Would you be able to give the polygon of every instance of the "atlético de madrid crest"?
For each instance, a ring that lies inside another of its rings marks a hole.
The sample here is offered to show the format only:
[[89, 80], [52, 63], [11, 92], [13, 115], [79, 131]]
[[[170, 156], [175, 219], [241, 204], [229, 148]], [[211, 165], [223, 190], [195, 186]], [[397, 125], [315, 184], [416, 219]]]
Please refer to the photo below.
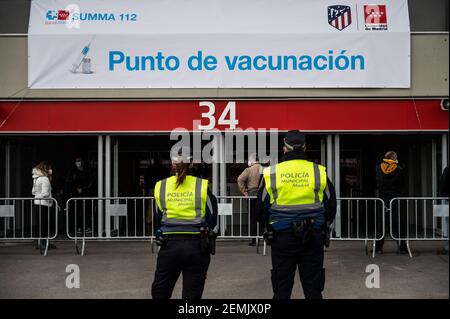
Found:
[[350, 6], [339, 5], [335, 5], [333, 6], [328, 6], [328, 23], [332, 26], [340, 31], [344, 29], [350, 25], [351, 23], [351, 10]]

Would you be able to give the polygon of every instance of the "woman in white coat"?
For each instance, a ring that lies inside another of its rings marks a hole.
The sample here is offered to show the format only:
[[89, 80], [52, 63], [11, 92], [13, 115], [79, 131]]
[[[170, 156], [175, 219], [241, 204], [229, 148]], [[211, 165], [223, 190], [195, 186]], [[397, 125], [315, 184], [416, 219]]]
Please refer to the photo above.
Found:
[[[33, 183], [32, 194], [35, 198], [33, 211], [35, 212], [36, 218], [39, 222], [36, 235], [40, 238], [44, 238], [49, 237], [49, 229], [48, 229], [51, 210], [50, 208], [53, 206], [53, 201], [49, 198], [52, 198], [51, 178], [52, 172], [51, 165], [46, 162], [42, 162], [33, 168], [32, 173]], [[41, 244], [44, 248], [46, 245], [46, 239], [42, 239]], [[55, 245], [49, 245], [49, 248], [55, 248]]]

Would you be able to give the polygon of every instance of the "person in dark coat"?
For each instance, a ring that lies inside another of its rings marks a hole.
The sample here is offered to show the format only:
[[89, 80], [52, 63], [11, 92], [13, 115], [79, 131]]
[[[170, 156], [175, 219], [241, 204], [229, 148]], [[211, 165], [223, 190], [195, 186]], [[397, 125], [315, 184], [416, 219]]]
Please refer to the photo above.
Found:
[[66, 194], [67, 198], [78, 197], [87, 197], [91, 196], [91, 189], [93, 181], [91, 171], [87, 166], [82, 158], [78, 157], [75, 159], [74, 166], [70, 170], [66, 178], [65, 189]]
[[[84, 198], [92, 196], [92, 188], [93, 180], [91, 171], [84, 161], [81, 157], [77, 157], [72, 168], [69, 171], [66, 178], [65, 187], [65, 195], [67, 199], [74, 198]], [[84, 234], [88, 236], [92, 234], [92, 217], [91, 205], [83, 205], [82, 201], [77, 201], [75, 207], [75, 201], [70, 201], [71, 205], [68, 212], [72, 212], [76, 211], [77, 235], [80, 236], [83, 234], [82, 228], [84, 228]], [[70, 217], [74, 223], [75, 215], [72, 213]]]
[[[406, 183], [403, 168], [398, 165], [398, 159], [397, 154], [393, 151], [388, 151], [385, 155], [382, 162], [376, 167], [376, 173], [377, 189], [382, 200], [384, 201], [386, 208], [388, 208], [392, 199], [396, 197], [401, 197], [405, 195]], [[394, 202], [394, 205], [392, 213], [393, 219], [393, 233], [396, 237], [405, 238], [407, 224], [406, 217], [406, 213], [398, 210], [398, 202]], [[405, 240], [400, 240], [399, 253], [407, 253], [408, 251]], [[384, 238], [376, 242], [376, 252], [381, 253], [384, 243]], [[381, 216], [377, 216], [377, 228], [380, 232], [382, 228], [382, 223]], [[400, 233], [399, 230], [399, 215], [400, 213]], [[386, 220], [388, 220], [388, 216], [386, 216]]]

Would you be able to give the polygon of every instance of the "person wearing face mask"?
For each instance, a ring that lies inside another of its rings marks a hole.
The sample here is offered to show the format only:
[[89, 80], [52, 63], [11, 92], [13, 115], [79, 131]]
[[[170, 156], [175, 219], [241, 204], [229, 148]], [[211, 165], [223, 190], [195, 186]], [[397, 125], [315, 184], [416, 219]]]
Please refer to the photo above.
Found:
[[[65, 187], [65, 195], [67, 199], [74, 198], [80, 198], [91, 197], [92, 175], [90, 170], [81, 157], [77, 157], [74, 162], [74, 166], [70, 170], [66, 178]], [[82, 236], [82, 231], [80, 225], [85, 225], [85, 234], [90, 235], [92, 231], [91, 228], [91, 224], [92, 218], [90, 209], [91, 205], [82, 206], [82, 202], [78, 201], [78, 206], [76, 207], [77, 229], [78, 236]], [[70, 207], [68, 211], [74, 211], [75, 207]], [[75, 205], [75, 202], [70, 202], [74, 205]]]
[[[259, 161], [258, 157], [256, 153], [249, 154], [248, 166], [240, 175], [237, 180], [238, 185], [239, 189], [244, 196], [256, 196], [258, 189], [260, 183], [262, 179], [262, 167]], [[250, 220], [250, 226], [249, 235], [253, 237], [257, 235], [256, 205], [256, 200], [250, 200], [249, 206]], [[253, 238], [249, 245], [253, 247], [256, 243], [256, 240], [257, 239]]]
[[[403, 168], [399, 166], [397, 153], [393, 151], [388, 151], [385, 155], [382, 161], [376, 168], [376, 172], [377, 190], [379, 195], [385, 204], [386, 208], [389, 208], [390, 202], [393, 198], [405, 196], [405, 177]], [[393, 233], [396, 237], [405, 238], [407, 224], [405, 212], [399, 210], [398, 202], [394, 202], [392, 214], [393, 220]], [[384, 242], [384, 238], [376, 242], [375, 249], [377, 253], [382, 253]], [[408, 253], [406, 242], [402, 239], [399, 244], [399, 253]], [[377, 216], [377, 228], [380, 232], [382, 228], [382, 221], [380, 216]], [[400, 220], [400, 233], [399, 230], [399, 218]], [[386, 220], [389, 220], [388, 216], [386, 216]]]
[[[32, 169], [32, 176], [33, 180], [32, 195], [35, 197], [33, 210], [34, 214], [34, 220], [40, 222], [35, 223], [36, 227], [34, 231], [33, 237], [38, 237], [40, 239], [41, 250], [47, 246], [47, 239], [50, 235], [50, 231], [48, 228], [51, 211], [50, 209], [53, 205], [53, 201], [48, 199], [52, 198], [52, 186], [51, 188], [52, 170], [51, 165], [47, 162], [41, 162]], [[48, 248], [52, 249], [57, 247], [49, 243]], [[36, 243], [36, 248], [39, 248], [37, 242]]]

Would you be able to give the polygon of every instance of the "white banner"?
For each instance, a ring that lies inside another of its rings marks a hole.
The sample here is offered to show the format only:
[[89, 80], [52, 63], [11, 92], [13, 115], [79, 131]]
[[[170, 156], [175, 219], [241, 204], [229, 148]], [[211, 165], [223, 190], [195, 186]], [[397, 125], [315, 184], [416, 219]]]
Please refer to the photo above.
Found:
[[28, 86], [32, 88], [317, 88], [410, 88], [410, 36], [407, 0], [379, 0], [375, 1], [349, 0], [336, 1], [320, 0], [118, 0], [111, 1], [92, 0], [32, 0], [28, 41]]

